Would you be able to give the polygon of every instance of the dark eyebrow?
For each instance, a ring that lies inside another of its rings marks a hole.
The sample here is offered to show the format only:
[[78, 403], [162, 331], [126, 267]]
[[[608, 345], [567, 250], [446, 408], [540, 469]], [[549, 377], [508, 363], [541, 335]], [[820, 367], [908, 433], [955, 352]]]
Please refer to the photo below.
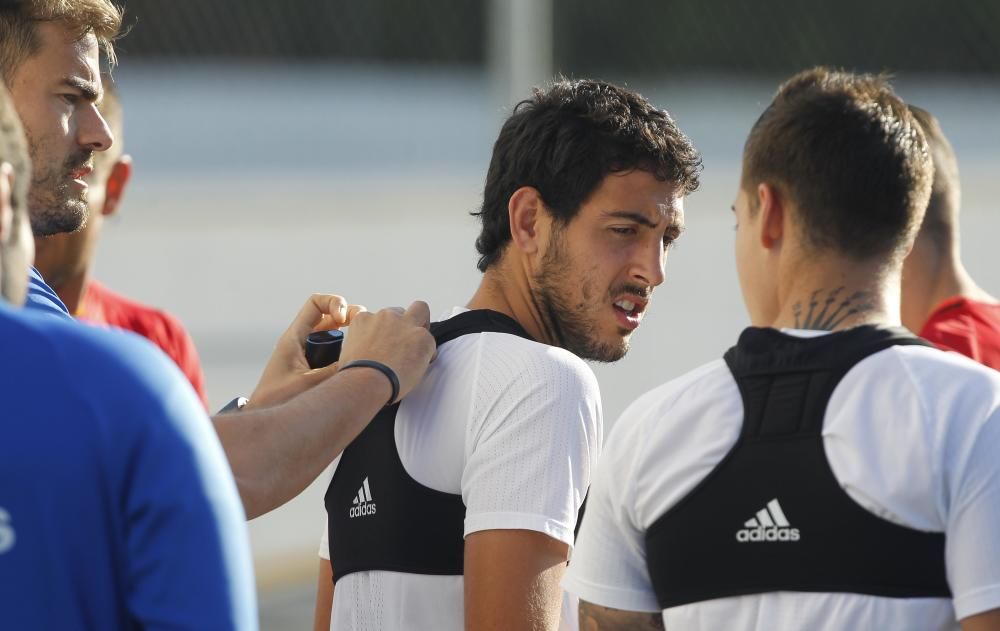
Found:
[[87, 81], [78, 77], [68, 77], [63, 79], [63, 85], [79, 91], [86, 100], [96, 104], [98, 104], [103, 96], [102, 92], [98, 90], [95, 83]]
[[646, 227], [653, 228], [658, 226], [660, 222], [653, 222], [643, 214], [635, 211], [629, 211], [624, 210], [620, 211], [610, 211], [603, 213], [608, 217], [612, 217], [630, 220]]

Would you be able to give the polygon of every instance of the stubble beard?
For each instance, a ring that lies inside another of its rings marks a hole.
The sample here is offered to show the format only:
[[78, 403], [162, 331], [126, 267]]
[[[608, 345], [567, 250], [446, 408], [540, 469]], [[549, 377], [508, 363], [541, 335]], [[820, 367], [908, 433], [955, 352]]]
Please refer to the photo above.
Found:
[[28, 133], [29, 152], [33, 167], [32, 181], [28, 194], [28, 204], [32, 231], [35, 236], [49, 236], [57, 234], [75, 232], [85, 225], [88, 215], [88, 208], [85, 191], [75, 192], [71, 187], [70, 172], [91, 162], [92, 152], [78, 152], [68, 157], [65, 162], [55, 165], [39, 156], [44, 153]]
[[[568, 272], [574, 264], [565, 250], [564, 238], [556, 232], [543, 259], [541, 268], [533, 279], [533, 289], [534, 299], [545, 328], [556, 345], [586, 360], [608, 363], [617, 361], [625, 356], [629, 348], [627, 333], [623, 332], [622, 337], [615, 344], [600, 341], [596, 330], [601, 302], [594, 300], [595, 291], [588, 277], [574, 280]], [[581, 284], [581, 300], [575, 304], [570, 291], [575, 281]]]

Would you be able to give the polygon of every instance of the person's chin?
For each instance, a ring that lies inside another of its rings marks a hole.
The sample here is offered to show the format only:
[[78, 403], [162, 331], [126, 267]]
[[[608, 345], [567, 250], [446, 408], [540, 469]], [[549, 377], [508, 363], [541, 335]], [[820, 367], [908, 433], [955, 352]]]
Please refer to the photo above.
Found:
[[629, 341], [630, 332], [624, 332], [619, 330], [616, 334], [605, 336], [592, 346], [597, 350], [592, 354], [596, 356], [589, 358], [594, 361], [612, 363], [624, 358], [630, 348]]

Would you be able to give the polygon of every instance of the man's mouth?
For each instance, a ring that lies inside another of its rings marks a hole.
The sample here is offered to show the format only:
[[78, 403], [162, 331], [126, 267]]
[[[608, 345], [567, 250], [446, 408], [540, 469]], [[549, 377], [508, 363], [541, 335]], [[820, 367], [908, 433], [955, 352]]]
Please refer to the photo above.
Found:
[[643, 312], [648, 304], [648, 300], [639, 296], [632, 294], [621, 297], [612, 304], [619, 322], [625, 329], [632, 330], [637, 328], [641, 320]]
[[71, 179], [78, 180], [82, 180], [93, 171], [93, 167], [88, 165], [83, 166], [74, 170], [70, 171], [69, 176]]

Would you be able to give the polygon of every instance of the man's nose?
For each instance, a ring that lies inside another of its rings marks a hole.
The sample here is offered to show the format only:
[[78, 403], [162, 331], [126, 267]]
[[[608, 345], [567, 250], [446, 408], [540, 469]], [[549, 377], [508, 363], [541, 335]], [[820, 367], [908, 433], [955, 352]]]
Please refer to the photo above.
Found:
[[665, 278], [666, 251], [658, 239], [653, 246], [644, 248], [636, 254], [632, 269], [632, 278], [637, 282], [650, 287], [661, 285]]
[[93, 151], [106, 151], [114, 144], [114, 137], [106, 121], [100, 113], [95, 105], [89, 103], [80, 114], [78, 125], [78, 144]]

